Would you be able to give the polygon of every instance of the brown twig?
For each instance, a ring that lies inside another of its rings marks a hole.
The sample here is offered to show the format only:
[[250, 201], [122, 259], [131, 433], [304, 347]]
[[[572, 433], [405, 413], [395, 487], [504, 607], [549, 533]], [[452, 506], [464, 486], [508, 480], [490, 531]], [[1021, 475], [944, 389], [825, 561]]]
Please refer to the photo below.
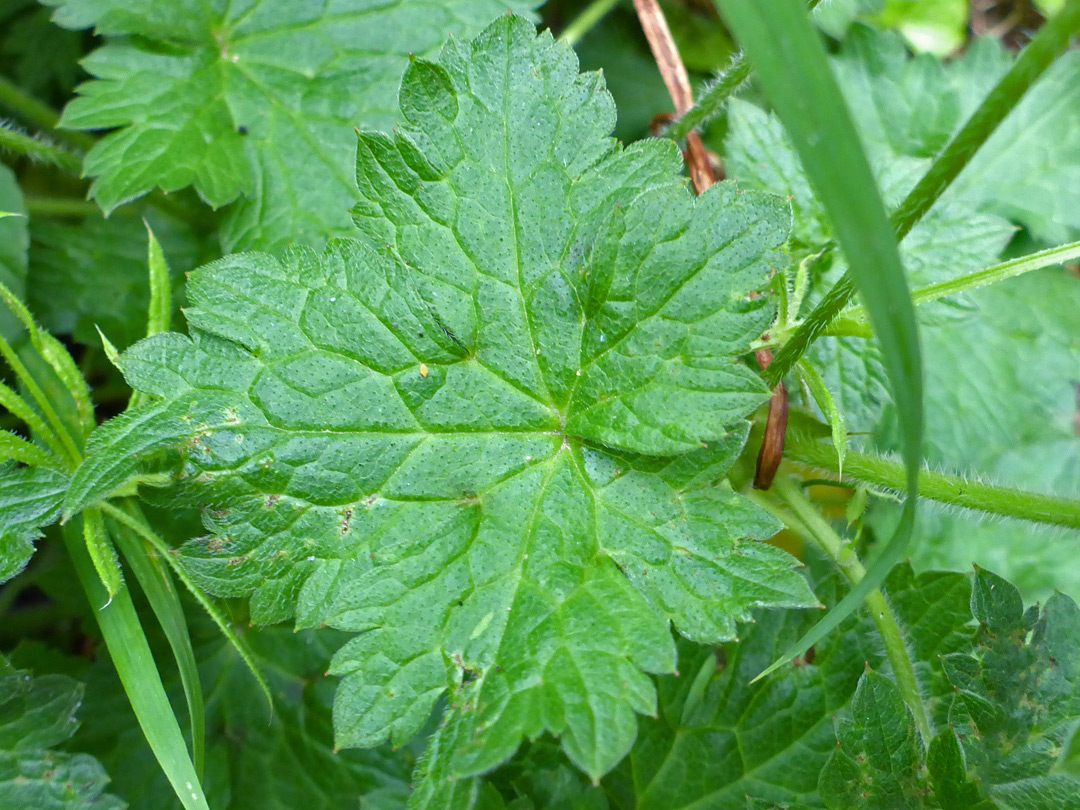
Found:
[[[677, 49], [663, 13], [656, 0], [634, 0], [635, 9], [663, 79], [676, 108], [676, 116], [681, 118], [693, 105], [693, 97], [688, 75]], [[768, 489], [771, 485], [782, 457], [788, 414], [788, 394], [782, 380], [773, 390], [761, 449], [758, 456], [754, 484], [755, 488]], [[687, 146], [684, 155], [696, 193], [700, 195], [717, 181], [703, 143], [697, 133], [692, 131], [687, 136]], [[773, 359], [769, 350], [759, 350], [755, 355], [760, 367], [763, 371]], [[653, 127], [658, 127], [672, 118], [664, 114], [653, 119]]]
[[[661, 75], [675, 106], [676, 117], [681, 117], [693, 107], [693, 96], [688, 74], [679, 54], [665, 17], [656, 0], [634, 0], [635, 9]], [[687, 135], [687, 148], [684, 153], [690, 175], [696, 192], [700, 194], [717, 181], [703, 143], [695, 131]]]
[[676, 116], [681, 118], [693, 105], [692, 91], [688, 75], [677, 49], [663, 13], [656, 0], [633, 0], [636, 12], [668, 91], [675, 105]]
[[[782, 458], [786, 434], [788, 415], [788, 395], [784, 383], [780, 382], [774, 389], [770, 403], [762, 443], [757, 460], [754, 482], [754, 488], [764, 490], [770, 489]], [[759, 366], [764, 370], [772, 361], [772, 355], [769, 350], [763, 349], [755, 353]]]

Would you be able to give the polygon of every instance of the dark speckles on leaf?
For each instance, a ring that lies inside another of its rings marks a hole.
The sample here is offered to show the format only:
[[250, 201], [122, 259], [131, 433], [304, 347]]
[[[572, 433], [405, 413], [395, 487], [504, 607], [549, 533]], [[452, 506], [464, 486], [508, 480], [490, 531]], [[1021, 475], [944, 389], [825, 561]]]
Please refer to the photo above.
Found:
[[[486, 742], [460, 766], [462, 774], [491, 770], [521, 733], [497, 696], [513, 691], [522, 716], [547, 718], [571, 756], [597, 780], [627, 752], [637, 733], [636, 716], [656, 711], [652, 674], [675, 670], [672, 628], [709, 643], [733, 638], [736, 623], [753, 605], [796, 606], [815, 603], [793, 557], [767, 546], [755, 547], [752, 566], [736, 551], [776, 530], [768, 516], [733, 492], [705, 485], [722, 477], [745, 439], [744, 419], [769, 392], [737, 359], [772, 319], [768, 305], [731, 310], [730, 299], [766, 283], [772, 253], [785, 240], [788, 212], [782, 200], [720, 185], [695, 200], [682, 185], [678, 147], [657, 141], [615, 150], [609, 136], [615, 113], [596, 76], [577, 76], [570, 51], [518, 20], [500, 23], [465, 56], [451, 47], [444, 60], [473, 59], [475, 70], [432, 66], [418, 59], [401, 84], [409, 124], [399, 139], [360, 133], [356, 239], [334, 243], [324, 255], [235, 256], [196, 272], [189, 287], [192, 335], [179, 359], [195, 380], [213, 367], [212, 382], [167, 394], [217, 427], [195, 439], [220, 455], [190, 453], [190, 470], [217, 475], [198, 494], [233, 507], [232, 518], [207, 522], [241, 540], [232, 558], [190, 546], [185, 553], [202, 585], [249, 594], [255, 620], [364, 626], [335, 664], [343, 675], [335, 730], [339, 744], [365, 746], [412, 736], [457, 675], [444, 667], [450, 651], [461, 651], [463, 667], [484, 670], [475, 687]], [[161, 348], [176, 335], [152, 338], [129, 352], [130, 362], [161, 363]], [[524, 604], [551, 605], [558, 613], [539, 642]], [[221, 440], [223, 409], [232, 407], [245, 424], [243, 445]], [[572, 241], [588, 259], [555, 265]], [[596, 290], [575, 276], [583, 262], [598, 274]], [[501, 134], [514, 132], [514, 166], [507, 166]], [[725, 455], [723, 439], [737, 424], [740, 433]], [[290, 508], [267, 512], [282, 491]], [[422, 155], [417, 144], [440, 144], [438, 154]], [[573, 177], [588, 194], [569, 195]], [[477, 215], [439, 219], [452, 209]], [[390, 686], [403, 700], [384, 703]]]

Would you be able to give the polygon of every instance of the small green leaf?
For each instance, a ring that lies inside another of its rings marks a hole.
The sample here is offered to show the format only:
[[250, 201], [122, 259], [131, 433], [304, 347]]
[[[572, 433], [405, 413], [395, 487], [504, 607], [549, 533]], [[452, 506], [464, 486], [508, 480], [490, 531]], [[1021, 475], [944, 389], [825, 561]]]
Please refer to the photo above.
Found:
[[1080, 607], [1062, 593], [1051, 596], [1041, 614], [1037, 606], [1024, 610], [1015, 586], [987, 571], [977, 569], [970, 608], [980, 623], [972, 650], [944, 656], [944, 670], [956, 693], [949, 710], [949, 719], [960, 735], [968, 767], [985, 786], [990, 798], [1005, 806], [1049, 808], [1063, 806], [1060, 801], [1080, 795], [1080, 777], [1059, 767], [1061, 751], [1075, 733], [1080, 711]]
[[61, 674], [32, 677], [29, 672], [13, 669], [4, 657], [0, 655], [0, 803], [6, 810], [124, 810], [126, 804], [115, 796], [104, 792], [110, 779], [99, 762], [88, 754], [49, 750], [69, 739], [79, 727], [75, 717], [83, 696], [83, 685]]
[[84, 535], [87, 550], [94, 567], [108, 594], [110, 604], [123, 587], [123, 577], [113, 542], [106, 529], [100, 511], [94, 507], [82, 511]]
[[12, 460], [31, 466], [45, 467], [62, 473], [66, 468], [63, 460], [31, 443], [16, 434], [6, 431], [0, 431], [0, 462]]
[[962, 747], [956, 731], [950, 726], [932, 740], [927, 755], [927, 765], [935, 796], [942, 807], [958, 810], [991, 810], [995, 805], [985, 797], [979, 784], [970, 780]]
[[895, 684], [886, 677], [868, 669], [860, 679], [850, 706], [850, 711], [836, 721], [837, 747], [821, 772], [819, 786], [823, 800], [830, 810], [858, 810], [866, 807], [921, 808], [934, 806], [923, 802], [928, 791], [926, 775], [922, 770], [920, 744], [913, 719]]
[[[680, 676], [659, 678], [660, 710], [657, 718], [644, 721], [630, 760], [603, 781], [608, 795], [619, 799], [617, 806], [648, 810], [743, 807], [747, 796], [760, 800], [762, 807], [821, 807], [826, 796], [819, 792], [819, 774], [837, 750], [834, 717], [845, 716], [868, 663], [876, 670], [888, 665], [873, 621], [862, 606], [809, 653], [769, 678], [750, 684], [751, 678], [815, 623], [817, 617], [793, 611], [761, 611], [737, 643], [724, 644], [721, 649], [684, 643], [680, 644]], [[892, 571], [884, 589], [902, 628], [928, 698], [953, 694], [941, 673], [930, 670], [938, 655], [970, 648], [970, 576], [954, 573], [914, 574], [906, 564]], [[835, 605], [846, 591], [835, 574], [814, 582], [824, 604]], [[716, 661], [701, 699], [691, 674], [709, 659]], [[896, 698], [901, 714], [875, 713], [890, 727], [903, 724], [904, 703]], [[859, 810], [893, 806], [887, 802], [858, 804]]]
[[171, 324], [172, 306], [170, 272], [163, 251], [149, 224], [144, 222], [148, 236], [148, 259], [150, 298], [147, 332], [148, 336], [168, 331]]

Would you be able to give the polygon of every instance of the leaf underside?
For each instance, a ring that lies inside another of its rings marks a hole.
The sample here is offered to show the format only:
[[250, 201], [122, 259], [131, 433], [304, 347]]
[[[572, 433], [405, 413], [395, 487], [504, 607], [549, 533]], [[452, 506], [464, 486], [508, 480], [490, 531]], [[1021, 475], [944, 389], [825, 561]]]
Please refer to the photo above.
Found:
[[188, 285], [190, 338], [168, 333], [140, 342], [122, 357], [123, 369], [133, 387], [159, 399], [110, 422], [95, 435], [65, 505], [69, 513], [105, 495], [131, 475], [136, 460], [180, 448], [185, 497], [205, 506], [209, 537], [183, 548], [184, 563], [203, 586], [223, 596], [250, 596], [253, 620], [331, 626], [359, 634], [336, 654], [331, 670], [342, 677], [334, 709], [338, 746], [404, 743], [420, 728], [440, 696], [450, 690], [456, 747], [439, 768], [454, 777], [488, 770], [513, 753], [522, 739], [552, 731], [573, 761], [595, 779], [613, 767], [634, 743], [637, 713], [656, 713], [656, 692], [645, 672], [671, 672], [677, 663], [669, 625], [701, 643], [731, 639], [754, 605], [806, 607], [817, 603], [788, 554], [757, 542], [776, 532], [775, 520], [717, 482], [746, 441], [745, 417], [770, 395], [759, 378], [739, 361], [772, 318], [763, 289], [789, 231], [790, 211], [782, 198], [719, 184], [696, 200], [685, 186], [675, 145], [652, 141], [623, 149], [609, 137], [615, 111], [599, 74], [578, 74], [574, 53], [519, 18], [502, 18], [470, 44], [451, 40], [436, 64], [416, 60], [406, 72], [399, 99], [405, 123], [393, 136], [361, 133], [357, 175], [363, 201], [353, 210], [360, 237], [314, 252], [232, 256], [193, 273]]

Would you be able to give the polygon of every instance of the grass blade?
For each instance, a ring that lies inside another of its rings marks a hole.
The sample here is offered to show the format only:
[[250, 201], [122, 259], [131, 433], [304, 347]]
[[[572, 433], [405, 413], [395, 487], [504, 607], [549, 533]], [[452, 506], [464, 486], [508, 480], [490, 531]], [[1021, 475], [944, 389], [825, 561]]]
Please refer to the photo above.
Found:
[[198, 777], [202, 779], [205, 753], [205, 711], [200, 677], [183, 609], [168, 569], [142, 539], [121, 524], [113, 527], [112, 535], [144, 593], [168, 641], [177, 664], [190, 715], [192, 760]]
[[558, 40], [573, 47], [607, 15], [618, 4], [619, 0], [592, 0], [573, 21], [569, 23], [560, 35]]
[[55, 432], [41, 418], [36, 411], [11, 388], [0, 381], [0, 406], [22, 421], [30, 428], [31, 432], [46, 443], [57, 457], [62, 460], [68, 457], [68, 451]]
[[272, 712], [273, 704], [271, 692], [265, 679], [256, 664], [254, 655], [248, 646], [231, 628], [225, 618], [207, 596], [193, 581], [162, 539], [152, 531], [137, 506], [130, 502], [125, 503], [123, 509], [105, 501], [100, 506], [103, 512], [139, 536], [156, 551], [169, 565], [178, 579], [185, 585], [191, 594], [207, 613], [241, 658], [262, 690]]
[[[169, 330], [171, 323], [172, 307], [170, 274], [163, 251], [148, 223], [144, 221], [148, 234], [148, 263], [150, 294], [147, 324], [147, 336], [152, 336]], [[111, 362], [119, 369], [118, 356], [115, 350], [99, 329], [106, 352]], [[143, 392], [136, 391], [130, 396], [128, 408], [134, 408], [149, 399]]]
[[128, 590], [122, 587], [110, 604], [100, 610], [96, 607], [107, 602], [107, 596], [95, 570], [80, 532], [68, 525], [63, 532], [66, 546], [78, 576], [89, 599], [116, 669], [143, 733], [185, 810], [210, 810], [182, 734], [173, 712]]
[[908, 290], [894, 232], [848, 110], [829, 67], [825, 51], [801, 0], [716, 0], [725, 19], [755, 67], [761, 85], [791, 137], [818, 196], [829, 215], [879, 339], [883, 361], [889, 375], [900, 420], [908, 495], [900, 525], [863, 578], [842, 601], [758, 678], [785, 664], [836, 626], [882, 583], [889, 570], [903, 558], [915, 517], [922, 436], [922, 370], [914, 308]]
[[147, 336], [152, 336], [169, 330], [171, 323], [172, 304], [171, 295], [171, 284], [169, 270], [162, 248], [148, 224], [144, 222], [147, 229], [149, 242], [148, 253], [149, 282], [151, 295], [149, 307]]
[[[81, 462], [81, 451], [72, 439], [64, 423], [50, 399], [43, 390], [34, 376], [20, 358], [6, 338], [0, 335], [0, 353], [3, 357], [45, 417], [48, 423], [48, 429], [39, 432], [52, 447], [55, 439], [73, 470]], [[17, 415], [21, 398], [5, 386], [3, 393], [3, 405]], [[46, 427], [44, 422], [36, 420], [37, 424], [42, 428]], [[7, 396], [7, 391], [11, 391], [12, 396]]]

